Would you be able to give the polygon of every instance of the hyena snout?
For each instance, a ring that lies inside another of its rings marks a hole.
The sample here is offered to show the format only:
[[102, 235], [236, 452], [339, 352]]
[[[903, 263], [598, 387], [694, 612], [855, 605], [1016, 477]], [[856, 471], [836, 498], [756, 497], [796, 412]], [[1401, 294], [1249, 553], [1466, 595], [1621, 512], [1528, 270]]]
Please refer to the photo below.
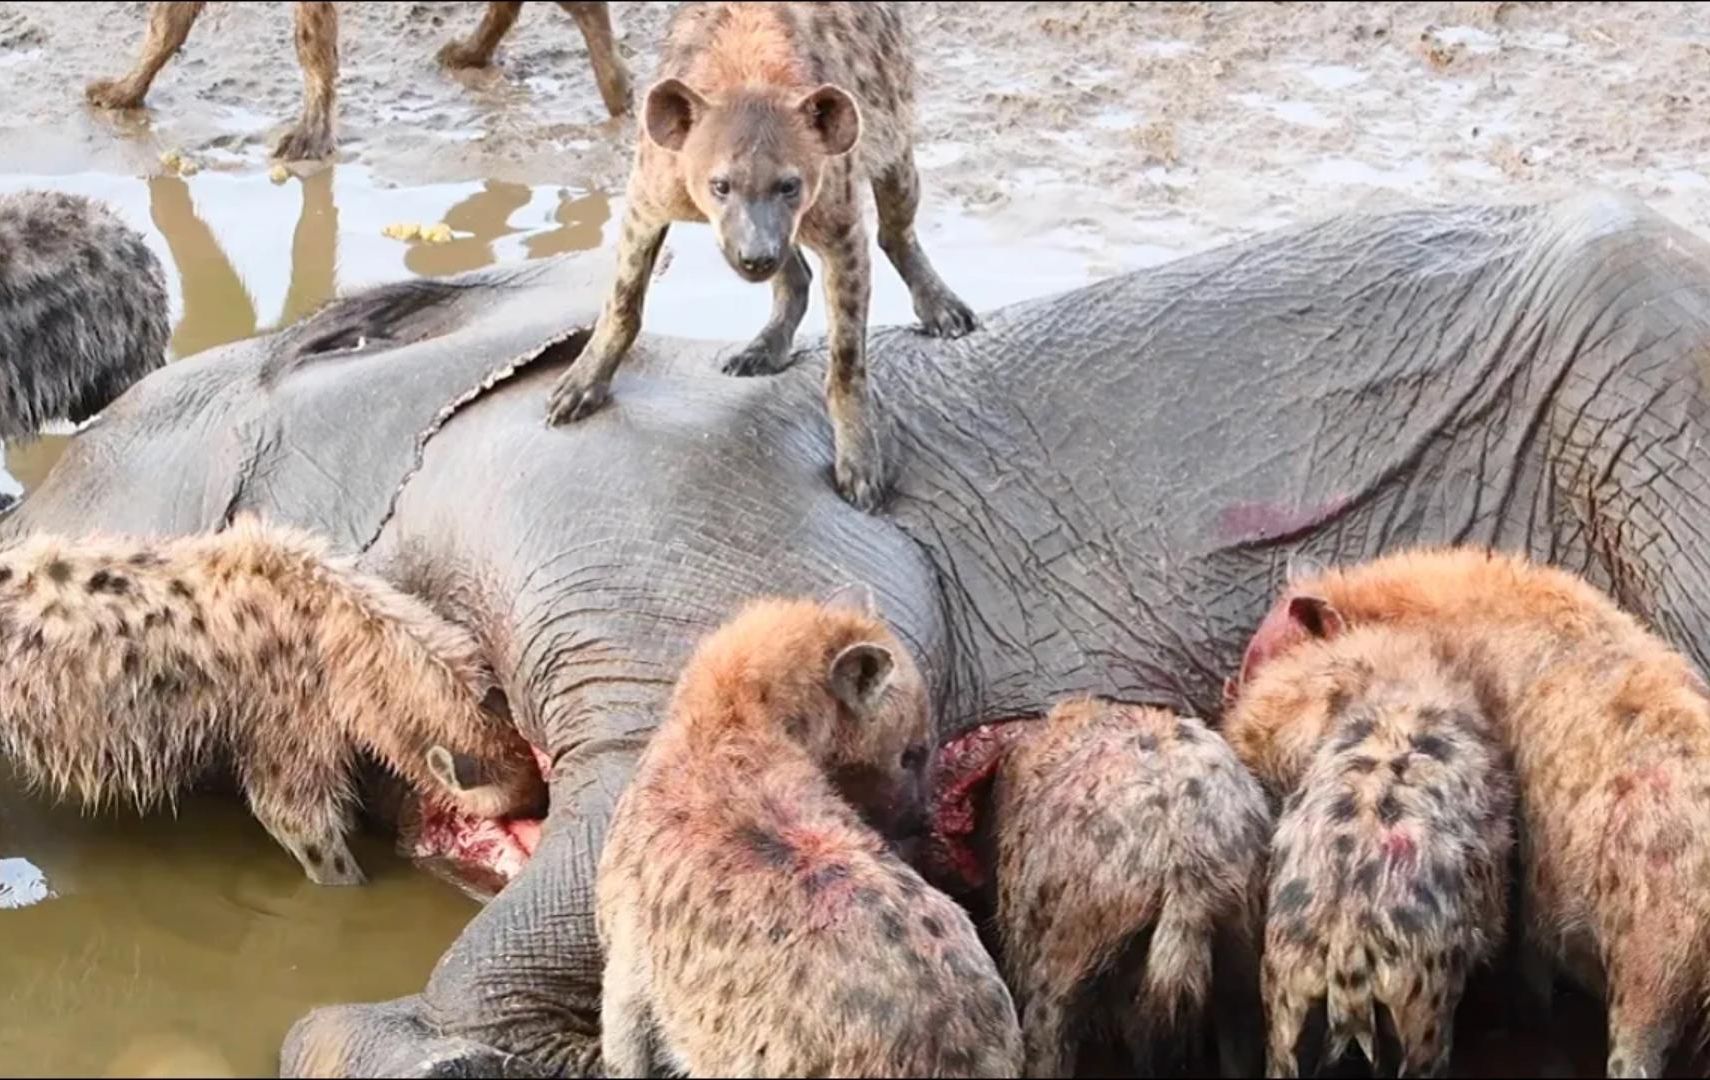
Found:
[[727, 261], [739, 276], [752, 283], [768, 281], [781, 269], [793, 246], [794, 214], [790, 207], [777, 205], [780, 200], [768, 199], [729, 208], [725, 213], [721, 231], [721, 249]]

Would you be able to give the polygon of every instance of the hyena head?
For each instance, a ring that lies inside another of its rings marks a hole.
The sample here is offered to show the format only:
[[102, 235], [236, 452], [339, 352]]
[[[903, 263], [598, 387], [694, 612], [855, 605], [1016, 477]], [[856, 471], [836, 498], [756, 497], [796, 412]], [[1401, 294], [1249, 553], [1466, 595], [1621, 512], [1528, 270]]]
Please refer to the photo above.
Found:
[[847, 154], [857, 143], [862, 125], [858, 107], [848, 92], [827, 83], [814, 90], [746, 89], [712, 102], [678, 79], [667, 79], [652, 87], [645, 102], [643, 126], [651, 142], [678, 155], [682, 178], [692, 201], [713, 227], [721, 250], [731, 267], [745, 280], [762, 283], [775, 275], [791, 255], [802, 217], [818, 198], [827, 160]]

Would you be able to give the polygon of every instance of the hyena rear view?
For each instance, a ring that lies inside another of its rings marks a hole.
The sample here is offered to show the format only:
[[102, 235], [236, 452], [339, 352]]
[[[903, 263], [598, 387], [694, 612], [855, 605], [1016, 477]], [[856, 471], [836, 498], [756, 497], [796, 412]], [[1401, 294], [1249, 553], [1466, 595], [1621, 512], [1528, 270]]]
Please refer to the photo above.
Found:
[[645, 295], [653, 266], [672, 221], [710, 221], [729, 266], [748, 282], [773, 282], [772, 316], [756, 338], [725, 365], [733, 375], [772, 374], [789, 366], [794, 335], [805, 312], [811, 275], [798, 244], [814, 250], [824, 262], [830, 353], [826, 397], [835, 438], [837, 488], [863, 510], [876, 508], [884, 492], [884, 446], [867, 383], [865, 340], [871, 282], [860, 185], [871, 183], [877, 207], [880, 246], [903, 279], [927, 333], [958, 338], [975, 328], [974, 315], [937, 276], [914, 231], [920, 189], [912, 151], [914, 69], [901, 6], [887, 3], [686, 3], [673, 15], [656, 82], [646, 97], [619, 245], [617, 276], [593, 334], [579, 357], [553, 388], [548, 412], [553, 424], [581, 419], [606, 403], [612, 379], [640, 329]]
[[1215, 1070], [1205, 1051], [1215, 1041], [1225, 1073], [1244, 1076], [1258, 1067], [1258, 947], [1270, 819], [1262, 791], [1222, 740], [1195, 720], [1161, 710], [1079, 700], [1061, 704], [1008, 749], [996, 773], [991, 802], [1000, 962], [1021, 1014], [1028, 1077], [1073, 1076], [1082, 1040], [1121, 1043], [1137, 1076], [1178, 1068], [1194, 1076]]
[[1536, 989], [1547, 1005], [1552, 970], [1564, 971], [1607, 1004], [1610, 1075], [1658, 1077], [1684, 1032], [1702, 1027], [1710, 991], [1710, 704], [1703, 678], [1685, 659], [1581, 577], [1512, 555], [1472, 547], [1398, 552], [1374, 561], [1295, 580], [1269, 619], [1262, 651], [1275, 654], [1277, 643], [1375, 624], [1437, 631], [1455, 640], [1488, 688], [1492, 715], [1513, 759], [1520, 808], [1521, 942]]
[[[924, 685], [906, 651], [856, 591], [827, 602], [760, 600], [703, 641], [680, 676], [669, 715], [655, 734], [615, 811], [598, 875], [597, 926], [606, 952], [601, 1019], [604, 1064], [609, 1076], [644, 1076], [661, 1067], [696, 1076], [1013, 1076], [1020, 1065], [1020, 1040], [1012, 1000], [965, 911], [925, 884], [869, 822], [916, 822], [924, 808], [929, 729]], [[845, 798], [850, 787], [868, 793], [865, 816]]]
[[[1510, 772], [1473, 669], [1443, 639], [1415, 631], [1373, 626], [1324, 641], [1306, 641], [1273, 658], [1245, 684], [1226, 720], [1226, 737], [1274, 794], [1287, 796], [1272, 848], [1263, 984], [1270, 1029], [1268, 1057], [1271, 1076], [1313, 1075], [1319, 1062], [1336, 1062], [1357, 1042], [1372, 1067], [1405, 1076], [1445, 1076], [1451, 1055], [1454, 1016], [1471, 970], [1494, 958], [1505, 936], [1514, 797]], [[1324, 1042], [1319, 1044], [1309, 1018], [1323, 1009]]]
[[171, 798], [218, 763], [231, 762], [256, 818], [318, 884], [357, 884], [365, 878], [346, 846], [354, 751], [364, 749], [425, 791], [441, 793], [464, 811], [492, 817], [539, 808], [545, 789], [471, 638], [412, 598], [328, 555], [321, 540], [245, 517], [223, 532], [162, 540], [38, 535], [0, 553], [0, 670], [5, 690], [0, 750], [30, 782], [94, 803], [127, 801], [141, 808]]

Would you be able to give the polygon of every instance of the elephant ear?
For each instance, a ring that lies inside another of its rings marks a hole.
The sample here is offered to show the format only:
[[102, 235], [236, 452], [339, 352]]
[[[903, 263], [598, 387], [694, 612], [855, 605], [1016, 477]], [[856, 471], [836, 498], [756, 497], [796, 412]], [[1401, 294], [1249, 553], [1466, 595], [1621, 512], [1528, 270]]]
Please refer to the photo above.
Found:
[[823, 600], [823, 605], [832, 610], [848, 611], [870, 618], [878, 618], [878, 606], [876, 596], [872, 588], [864, 582], [853, 582], [841, 586], [829, 593]]
[[1225, 705], [1229, 704], [1265, 663], [1306, 641], [1331, 639], [1346, 630], [1346, 621], [1339, 611], [1324, 597], [1308, 594], [1294, 594], [1286, 597], [1268, 613], [1246, 648], [1238, 677], [1225, 685]]
[[854, 714], [863, 718], [871, 716], [883, 701], [889, 688], [895, 668], [894, 657], [886, 647], [871, 642], [862, 642], [846, 647], [833, 658], [828, 674], [828, 686], [833, 696]]

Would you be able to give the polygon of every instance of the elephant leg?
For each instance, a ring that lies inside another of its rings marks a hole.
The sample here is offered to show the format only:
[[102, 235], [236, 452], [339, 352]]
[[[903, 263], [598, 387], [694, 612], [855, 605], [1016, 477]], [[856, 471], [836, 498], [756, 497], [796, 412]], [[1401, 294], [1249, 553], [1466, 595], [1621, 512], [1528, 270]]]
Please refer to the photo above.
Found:
[[475, 917], [437, 965], [422, 995], [381, 1004], [330, 1006], [313, 1011], [293, 1025], [282, 1050], [281, 1076], [472, 1076], [597, 1075], [599, 1070], [599, 1011], [603, 958], [594, 923], [595, 876], [610, 814], [641, 750], [639, 737], [582, 746], [579, 763], [561, 762], [553, 787], [553, 806], [539, 847], [524, 871]]

